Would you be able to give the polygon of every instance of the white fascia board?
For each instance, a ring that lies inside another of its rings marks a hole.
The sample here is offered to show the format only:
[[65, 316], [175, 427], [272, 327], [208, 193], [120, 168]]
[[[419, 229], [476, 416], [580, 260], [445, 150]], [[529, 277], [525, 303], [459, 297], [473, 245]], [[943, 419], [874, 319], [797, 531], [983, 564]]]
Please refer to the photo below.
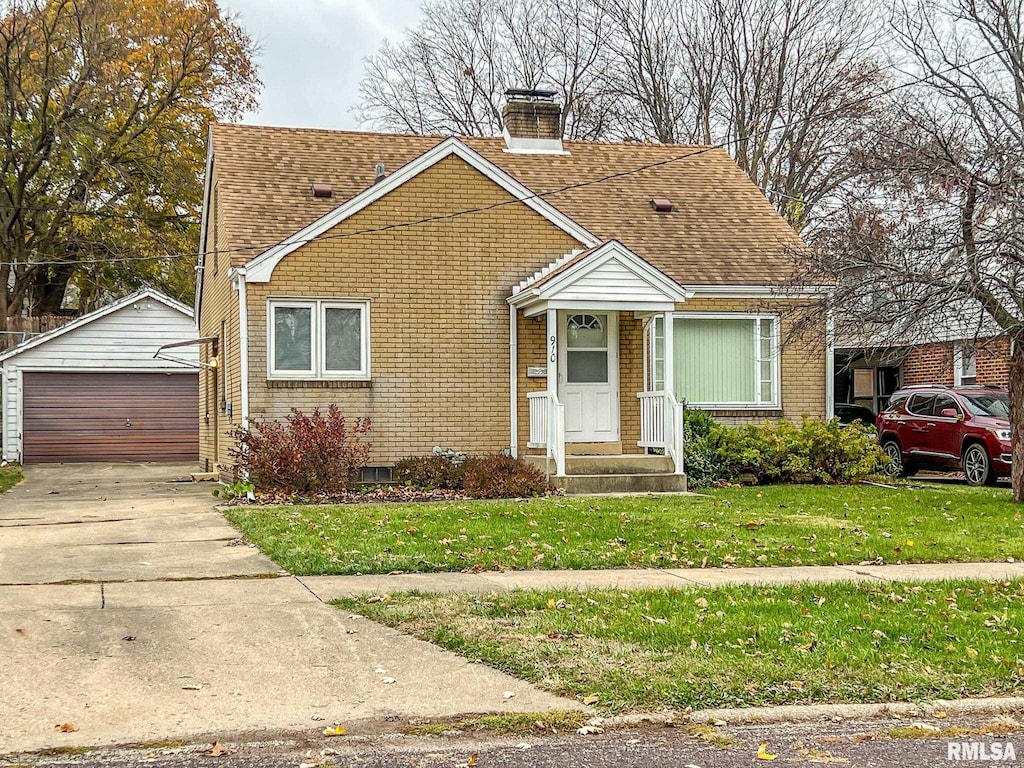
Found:
[[752, 285], [691, 285], [687, 288], [695, 298], [797, 298], [820, 297], [835, 289], [831, 286], [798, 286], [776, 285]]
[[269, 281], [275, 267], [285, 256], [366, 207], [447, 157], [455, 155], [496, 183], [524, 204], [587, 247], [594, 247], [600, 242], [594, 235], [536, 195], [531, 190], [455, 137], [450, 137], [402, 167], [380, 182], [370, 187], [312, 223], [256, 257], [246, 265], [248, 283], [265, 283]]
[[200, 241], [197, 256], [196, 283], [194, 303], [194, 316], [197, 320], [200, 316], [206, 259], [205, 257], [207, 233], [207, 223], [211, 189], [213, 161], [214, 159], [212, 125], [208, 127], [208, 146], [205, 171], [203, 201], [201, 213], [201, 222]]
[[532, 317], [542, 315], [549, 309], [558, 310], [587, 311], [629, 311], [647, 313], [673, 312], [675, 308], [675, 302], [671, 301], [660, 302], [628, 300], [596, 300], [592, 299], [582, 300], [542, 300], [534, 304], [528, 305], [522, 310], [525, 317]]
[[153, 289], [144, 289], [80, 317], [64, 325], [39, 335], [34, 338], [8, 350], [0, 355], [0, 361], [5, 361], [22, 353], [126, 307], [140, 300], [148, 298], [158, 301], [190, 318], [194, 318], [193, 309]]

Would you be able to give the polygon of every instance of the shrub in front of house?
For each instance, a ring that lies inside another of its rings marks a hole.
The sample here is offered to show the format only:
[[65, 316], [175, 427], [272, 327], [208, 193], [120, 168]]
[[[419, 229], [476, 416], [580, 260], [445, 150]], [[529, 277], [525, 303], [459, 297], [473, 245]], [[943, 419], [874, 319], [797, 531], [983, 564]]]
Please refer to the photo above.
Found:
[[496, 498], [518, 498], [544, 495], [547, 491], [547, 480], [544, 472], [537, 467], [518, 458], [502, 455], [469, 458], [464, 464], [463, 487], [468, 496], [481, 499]]
[[335, 494], [347, 491], [367, 463], [372, 445], [364, 440], [371, 428], [370, 420], [363, 418], [347, 419], [337, 406], [332, 404], [323, 413], [319, 408], [308, 414], [295, 409], [283, 420], [252, 420], [248, 429], [237, 429], [232, 434], [235, 444], [230, 453], [235, 462], [236, 475], [246, 477], [258, 491], [285, 491], [298, 494]]
[[396, 463], [393, 469], [393, 479], [399, 484], [423, 490], [461, 490], [463, 486], [463, 479], [465, 463], [457, 464], [445, 456], [434, 455], [403, 458]]
[[732, 482], [748, 479], [761, 484], [805, 482], [838, 483], [856, 482], [881, 471], [886, 461], [872, 429], [861, 425], [842, 426], [835, 420], [828, 422], [806, 419], [798, 426], [786, 420], [737, 427], [728, 427], [717, 423], [704, 413], [688, 410], [686, 416], [687, 439], [685, 460], [689, 484], [694, 488], [705, 487], [721, 481]]

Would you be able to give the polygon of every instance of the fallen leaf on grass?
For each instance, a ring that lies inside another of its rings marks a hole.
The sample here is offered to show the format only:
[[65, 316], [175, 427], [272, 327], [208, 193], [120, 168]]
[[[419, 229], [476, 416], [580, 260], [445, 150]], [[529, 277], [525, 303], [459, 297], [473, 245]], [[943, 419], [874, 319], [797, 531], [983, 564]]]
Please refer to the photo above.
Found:
[[73, 723], [67, 722], [65, 723], [61, 723], [54, 726], [56, 730], [62, 733], [70, 733], [78, 731], [80, 729]]
[[323, 735], [329, 737], [333, 737], [346, 735], [347, 731], [344, 727], [336, 723], [333, 727], [327, 728], [323, 730]]
[[231, 750], [220, 743], [215, 741], [208, 750], [201, 753], [202, 755], [218, 757], [231, 753]]
[[477, 764], [478, 760], [478, 753], [475, 752], [471, 754], [466, 763], [467, 767], [471, 768]]
[[583, 699], [583, 703], [588, 706], [591, 706], [599, 702], [599, 695], [595, 694], [588, 694]]
[[775, 760], [778, 755], [768, 752], [766, 742], [759, 745], [757, 753], [756, 758], [760, 760]]

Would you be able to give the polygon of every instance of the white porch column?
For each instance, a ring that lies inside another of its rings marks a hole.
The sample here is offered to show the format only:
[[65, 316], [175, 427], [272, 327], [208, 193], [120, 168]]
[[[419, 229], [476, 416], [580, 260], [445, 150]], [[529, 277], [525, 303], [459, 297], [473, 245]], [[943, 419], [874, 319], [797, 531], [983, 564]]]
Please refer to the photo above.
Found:
[[682, 408], [678, 405], [675, 395], [674, 366], [674, 312], [669, 311], [664, 313], [664, 388], [666, 393], [664, 410], [665, 426], [664, 435], [666, 440], [671, 448], [670, 452], [674, 462], [674, 470], [676, 474], [684, 473], [683, 460], [683, 439]]
[[675, 390], [674, 383], [674, 313], [670, 311], [664, 313], [664, 341], [663, 345], [664, 351], [664, 371], [663, 382], [665, 391], [674, 395]]
[[558, 397], [559, 366], [557, 318], [557, 310], [548, 308], [546, 312], [547, 374], [547, 388], [549, 403], [550, 422], [548, 432], [548, 455], [555, 461], [555, 476], [565, 476], [565, 466], [564, 411]]

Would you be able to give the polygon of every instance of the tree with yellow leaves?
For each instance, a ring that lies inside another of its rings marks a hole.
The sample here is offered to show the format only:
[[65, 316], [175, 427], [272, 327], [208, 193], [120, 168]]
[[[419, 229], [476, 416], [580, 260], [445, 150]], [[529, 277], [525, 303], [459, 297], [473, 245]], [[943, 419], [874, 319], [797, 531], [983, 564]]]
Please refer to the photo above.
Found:
[[255, 45], [234, 17], [224, 13], [216, 0], [0, 0], [0, 319], [53, 312], [72, 301], [83, 311], [112, 297], [149, 284], [187, 301], [192, 295], [194, 257], [187, 256], [197, 247], [207, 125], [217, 119], [234, 119], [255, 106], [260, 84], [252, 59]]

